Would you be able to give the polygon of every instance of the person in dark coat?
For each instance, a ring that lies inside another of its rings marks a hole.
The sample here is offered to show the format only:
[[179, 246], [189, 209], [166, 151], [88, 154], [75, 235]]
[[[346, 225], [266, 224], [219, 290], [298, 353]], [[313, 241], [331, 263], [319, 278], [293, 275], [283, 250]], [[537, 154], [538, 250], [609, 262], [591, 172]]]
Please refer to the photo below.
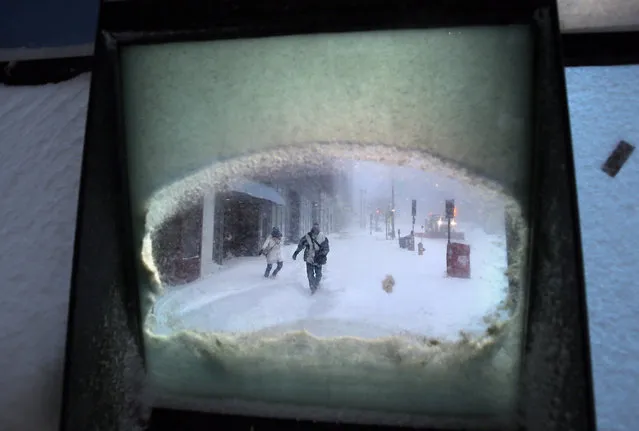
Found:
[[312, 229], [300, 239], [298, 246], [292, 257], [294, 261], [300, 252], [304, 249], [304, 259], [306, 266], [308, 280], [311, 293], [315, 292], [319, 286], [322, 276], [322, 267], [327, 261], [327, 255], [330, 250], [328, 238], [321, 232], [318, 223], [314, 223]]

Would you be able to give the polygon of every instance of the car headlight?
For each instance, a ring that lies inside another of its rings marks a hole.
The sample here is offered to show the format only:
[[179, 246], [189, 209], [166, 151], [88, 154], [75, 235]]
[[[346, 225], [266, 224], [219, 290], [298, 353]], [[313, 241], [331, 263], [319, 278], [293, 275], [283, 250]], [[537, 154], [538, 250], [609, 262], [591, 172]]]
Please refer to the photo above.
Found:
[[456, 224], [456, 221], [452, 220], [451, 223], [452, 226], [456, 226], [457, 222]]

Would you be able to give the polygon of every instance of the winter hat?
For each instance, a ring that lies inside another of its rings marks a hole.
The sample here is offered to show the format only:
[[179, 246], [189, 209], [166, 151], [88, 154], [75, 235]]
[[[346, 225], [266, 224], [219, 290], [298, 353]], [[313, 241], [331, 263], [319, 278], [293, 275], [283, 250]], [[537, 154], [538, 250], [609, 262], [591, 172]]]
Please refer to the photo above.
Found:
[[277, 238], [281, 238], [282, 236], [282, 234], [278, 227], [273, 227], [271, 234], [272, 237]]
[[319, 223], [315, 222], [312, 227], [311, 232], [318, 233], [320, 232], [320, 227]]

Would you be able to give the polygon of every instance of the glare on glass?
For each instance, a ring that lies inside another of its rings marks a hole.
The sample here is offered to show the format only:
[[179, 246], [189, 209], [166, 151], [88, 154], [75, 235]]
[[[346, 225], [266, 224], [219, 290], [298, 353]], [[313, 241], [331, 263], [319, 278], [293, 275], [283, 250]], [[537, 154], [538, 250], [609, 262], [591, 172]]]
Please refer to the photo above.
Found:
[[122, 53], [127, 151], [144, 320], [145, 341], [150, 380], [161, 403], [195, 400], [235, 399], [245, 403], [258, 402], [423, 415], [487, 415], [507, 422], [513, 415], [519, 368], [523, 307], [526, 221], [522, 211], [529, 179], [531, 35], [526, 27], [512, 26], [318, 35], [126, 47]]

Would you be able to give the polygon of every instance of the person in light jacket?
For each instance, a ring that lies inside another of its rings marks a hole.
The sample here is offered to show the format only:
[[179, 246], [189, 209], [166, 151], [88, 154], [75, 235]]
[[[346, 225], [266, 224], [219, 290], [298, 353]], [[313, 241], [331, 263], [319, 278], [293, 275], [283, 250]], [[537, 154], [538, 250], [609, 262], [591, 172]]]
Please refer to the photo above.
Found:
[[[264, 255], [266, 258], [267, 264], [264, 275], [265, 279], [269, 277], [275, 278], [283, 266], [283, 262], [281, 248], [282, 233], [277, 227], [273, 227], [272, 231], [264, 243], [259, 253], [260, 255]], [[273, 267], [273, 263], [277, 265], [272, 274], [270, 273]]]
[[292, 257], [294, 261], [299, 253], [304, 249], [304, 260], [306, 263], [307, 276], [311, 293], [315, 292], [319, 286], [322, 276], [322, 267], [327, 261], [327, 255], [330, 251], [328, 238], [321, 232], [318, 223], [314, 223], [312, 229], [300, 239], [298, 246]]

